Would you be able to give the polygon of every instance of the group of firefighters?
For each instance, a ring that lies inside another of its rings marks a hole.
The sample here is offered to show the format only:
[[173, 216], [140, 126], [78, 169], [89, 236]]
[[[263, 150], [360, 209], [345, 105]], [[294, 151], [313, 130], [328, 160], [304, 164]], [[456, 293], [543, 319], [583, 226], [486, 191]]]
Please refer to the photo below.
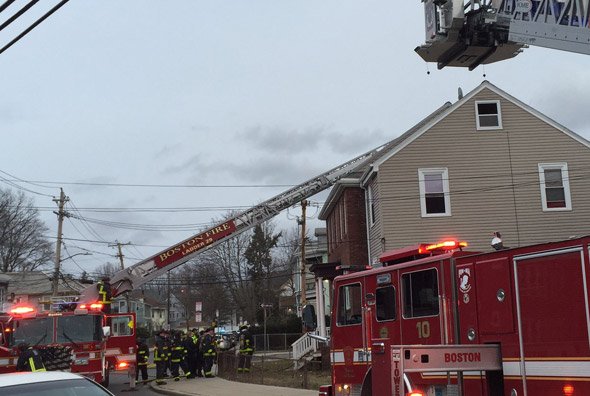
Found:
[[[168, 371], [175, 382], [180, 380], [180, 369], [188, 380], [197, 377], [214, 378], [212, 369], [217, 355], [217, 348], [214, 327], [210, 327], [204, 330], [199, 331], [195, 328], [187, 334], [181, 331], [172, 331], [162, 330], [157, 334], [153, 357], [156, 368], [156, 384], [165, 384], [164, 378], [168, 378]], [[247, 325], [240, 326], [238, 373], [250, 373], [251, 361], [254, 350], [253, 340]], [[150, 355], [149, 348], [144, 339], [138, 339], [136, 357], [136, 381], [141, 373], [142, 381], [148, 381], [147, 367]], [[97, 289], [104, 313], [110, 314], [112, 293], [109, 277], [104, 277], [97, 283]]]
[[[175, 381], [180, 381], [180, 370], [187, 379], [198, 377], [210, 378], [214, 377], [213, 368], [217, 354], [217, 345], [213, 326], [201, 331], [194, 329], [187, 334], [181, 331], [173, 331], [161, 330], [156, 337], [156, 341], [153, 351], [153, 360], [156, 366], [156, 384], [166, 384], [165, 378], [171, 378]], [[238, 373], [250, 372], [251, 361], [254, 351], [252, 337], [247, 325], [240, 326]], [[148, 381], [147, 369], [150, 353], [149, 349], [144, 340], [138, 340], [136, 380], [139, 380], [140, 372], [142, 381]]]

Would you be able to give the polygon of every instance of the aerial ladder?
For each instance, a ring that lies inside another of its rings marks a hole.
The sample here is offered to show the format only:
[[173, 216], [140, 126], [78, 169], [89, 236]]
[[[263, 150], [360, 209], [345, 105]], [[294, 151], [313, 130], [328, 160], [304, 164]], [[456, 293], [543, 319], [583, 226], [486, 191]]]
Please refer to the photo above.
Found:
[[[270, 219], [297, 203], [333, 186], [338, 181], [370, 162], [375, 155], [388, 147], [392, 143], [387, 143], [363, 154], [307, 181], [288, 190], [210, 228], [203, 231], [157, 254], [115, 273], [109, 280], [113, 297], [135, 289], [175, 268], [205, 251], [229, 239], [239, 235], [245, 231]], [[95, 285], [90, 285], [81, 293], [80, 302], [96, 301], [98, 297], [98, 292]]]
[[477, 66], [513, 58], [531, 45], [590, 55], [590, 0], [422, 0], [424, 4], [426, 42], [414, 50], [427, 62], [436, 62], [439, 69], [449, 66], [466, 67], [473, 71]]

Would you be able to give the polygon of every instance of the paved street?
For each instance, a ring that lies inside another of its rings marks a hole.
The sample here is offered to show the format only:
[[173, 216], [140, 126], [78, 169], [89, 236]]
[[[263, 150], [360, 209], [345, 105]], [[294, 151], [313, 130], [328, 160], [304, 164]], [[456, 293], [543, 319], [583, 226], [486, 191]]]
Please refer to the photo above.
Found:
[[[118, 373], [110, 375], [110, 384], [108, 388], [111, 392], [118, 396], [158, 396], [160, 395], [150, 388], [149, 384], [140, 384], [136, 386], [135, 390], [130, 390], [129, 378], [126, 373]], [[155, 369], [149, 369], [148, 372], [149, 378], [155, 378]]]
[[201, 378], [190, 380], [182, 380], [178, 382], [168, 382], [166, 385], [158, 386], [154, 383], [150, 384], [153, 389], [167, 394], [176, 395], [209, 396], [231, 396], [235, 395], [246, 396], [318, 396], [318, 390], [305, 390], [290, 388], [252, 384], [228, 381], [217, 377], [207, 379]]
[[[245, 396], [318, 396], [318, 390], [305, 390], [243, 383], [229, 381], [219, 378], [213, 378], [209, 379], [199, 378], [191, 380], [182, 379], [179, 383], [168, 379], [166, 385], [158, 386], [153, 382], [146, 384], [138, 384], [134, 390], [130, 389], [128, 374], [111, 374], [109, 390], [117, 396], [156, 396], [160, 394], [195, 396], [232, 396], [236, 395]], [[148, 374], [150, 379], [155, 378], [155, 369], [149, 369]]]

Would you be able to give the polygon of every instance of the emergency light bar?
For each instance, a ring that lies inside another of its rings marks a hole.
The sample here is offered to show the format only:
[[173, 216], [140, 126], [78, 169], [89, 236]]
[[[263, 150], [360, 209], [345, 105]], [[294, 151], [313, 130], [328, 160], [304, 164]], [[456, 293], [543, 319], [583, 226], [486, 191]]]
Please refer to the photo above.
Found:
[[21, 315], [30, 314], [35, 312], [35, 310], [33, 307], [27, 306], [20, 306], [12, 309], [9, 311], [14, 315]]
[[419, 254], [424, 254], [429, 253], [436, 250], [452, 250], [460, 248], [467, 247], [468, 244], [465, 242], [459, 242], [455, 240], [444, 241], [439, 243], [427, 245], [425, 244], [421, 244], [418, 250]]
[[385, 266], [398, 264], [422, 258], [426, 256], [448, 252], [457, 249], [461, 249], [469, 245], [465, 242], [460, 242], [456, 240], [448, 240], [433, 244], [420, 244], [392, 250], [382, 253], [378, 260]]
[[103, 306], [103, 304], [101, 303], [90, 303], [88, 304], [81, 304], [79, 307], [79, 309], [92, 310], [96, 311], [97, 310], [102, 310]]

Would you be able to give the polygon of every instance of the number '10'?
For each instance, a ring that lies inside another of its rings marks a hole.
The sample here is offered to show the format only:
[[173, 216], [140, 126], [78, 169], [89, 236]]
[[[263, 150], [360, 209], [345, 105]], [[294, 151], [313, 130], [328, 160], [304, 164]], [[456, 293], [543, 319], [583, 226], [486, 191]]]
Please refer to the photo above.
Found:
[[418, 338], [429, 338], [430, 336], [430, 325], [428, 321], [417, 322], [416, 325], [418, 333]]

